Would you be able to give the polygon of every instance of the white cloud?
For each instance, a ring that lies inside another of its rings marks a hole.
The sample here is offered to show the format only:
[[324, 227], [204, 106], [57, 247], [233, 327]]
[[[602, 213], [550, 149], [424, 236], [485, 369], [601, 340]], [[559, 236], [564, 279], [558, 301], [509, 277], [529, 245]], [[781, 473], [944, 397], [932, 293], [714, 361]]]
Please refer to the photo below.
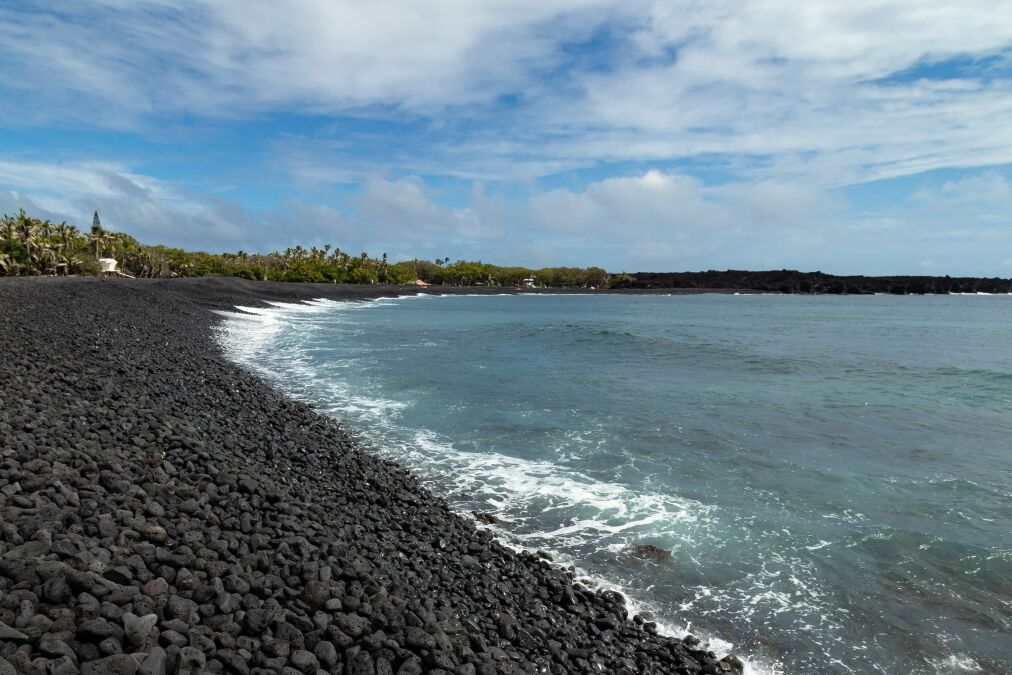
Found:
[[496, 213], [498, 202], [486, 198], [479, 187], [474, 191], [470, 205], [454, 208], [438, 205], [426, 192], [426, 185], [415, 176], [397, 180], [373, 179], [364, 184], [349, 203], [363, 228], [367, 228], [372, 242], [381, 242], [385, 248], [412, 248], [420, 255], [438, 255], [447, 246], [468, 248], [473, 244], [504, 236], [502, 216]]
[[942, 166], [975, 166], [1012, 161], [1012, 87], [1007, 79], [987, 81], [953, 71], [950, 79], [882, 79], [927, 63], [953, 58], [993, 56], [1012, 45], [1012, 17], [1004, 3], [987, 1], [944, 5], [880, 0], [873, 2], [760, 2], [658, 3], [636, 37], [645, 54], [676, 48], [677, 58], [649, 65], [633, 58], [615, 71], [583, 75], [585, 98], [555, 101], [556, 118], [576, 127], [604, 128], [592, 145], [571, 144], [578, 153], [582, 147], [588, 156], [618, 160], [631, 156], [653, 160], [710, 153], [814, 157], [818, 163], [838, 163], [837, 182], [851, 182], [917, 172]]
[[538, 36], [538, 29], [550, 21], [566, 25], [565, 34], [581, 33], [580, 10], [598, 3], [588, 0], [548, 4], [534, 0], [521, 0], [505, 5], [461, 2], [457, 0], [349, 2], [311, 0], [295, 4], [252, 0], [239, 5], [218, 0], [185, 0], [181, 2], [100, 0], [88, 4], [0, 10], [0, 40], [18, 69], [8, 69], [0, 81], [26, 89], [33, 88], [40, 74], [68, 96], [86, 96], [118, 106], [113, 112], [141, 114], [165, 108], [224, 116], [282, 106], [328, 112], [382, 104], [419, 111], [484, 101], [500, 92], [524, 85], [527, 72], [550, 61], [555, 45], [553, 35]]
[[342, 208], [291, 199], [279, 208], [252, 213], [236, 201], [193, 196], [175, 186], [116, 165], [52, 164], [0, 162], [0, 179], [13, 189], [0, 193], [0, 212], [11, 213], [22, 207], [34, 215], [86, 227], [95, 208], [108, 227], [130, 233], [142, 241], [205, 249], [261, 251], [332, 243], [349, 252], [389, 253], [393, 259], [418, 256], [482, 259], [504, 264], [549, 265], [600, 265], [616, 271], [787, 267], [843, 274], [923, 273], [1012, 276], [1007, 253], [1012, 247], [1012, 184], [1006, 174], [980, 173], [920, 190], [876, 211], [861, 211], [812, 181], [744, 182], [708, 186], [687, 175], [657, 171], [593, 181], [582, 190], [557, 189], [507, 201], [476, 183], [470, 196], [453, 208], [438, 203], [433, 188], [419, 178], [372, 179], [346, 199]]
[[592, 183], [582, 192], [555, 190], [533, 197], [528, 207], [531, 222], [539, 228], [548, 231], [558, 231], [589, 236], [620, 232], [626, 235], [660, 232], [694, 231], [711, 223], [716, 226], [728, 226], [727, 215], [720, 206], [704, 199], [701, 183], [690, 177], [651, 170], [640, 176], [610, 178]]
[[832, 251], [841, 262], [853, 259], [853, 267], [883, 274], [903, 272], [913, 273], [1011, 277], [1012, 271], [1006, 252], [1012, 249], [1012, 187], [1007, 176], [995, 173], [982, 173], [947, 182], [936, 188], [922, 188], [876, 212], [868, 213], [852, 213], [840, 218], [821, 244], [821, 251]]
[[39, 162], [0, 160], [0, 184], [16, 185], [22, 188], [59, 194], [86, 193], [104, 196], [123, 194], [145, 194], [157, 189], [157, 182], [153, 179], [131, 173], [121, 165], [113, 163], [96, 163], [58, 164]]
[[[613, 161], [656, 161], [718, 153], [733, 163], [736, 157], [776, 158], [751, 167], [763, 179], [785, 180], [816, 168], [834, 167], [833, 183], [848, 183], [945, 167], [968, 167], [1012, 162], [1012, 86], [1007, 76], [1012, 39], [1012, 14], [1003, 0], [929, 3], [911, 0], [812, 0], [801, 4], [770, 0], [570, 0], [554, 3], [520, 0], [506, 4], [451, 0], [362, 2], [319, 0], [296, 3], [189, 0], [182, 2], [103, 0], [91, 3], [0, 7], [0, 84], [15, 92], [0, 115], [18, 126], [66, 118], [114, 128], [155, 130], [177, 113], [229, 118], [276, 112], [346, 114], [385, 119], [430, 120], [432, 126], [399, 149], [376, 139], [308, 138], [292, 170], [317, 180], [356, 180], [389, 169], [492, 179], [536, 176]], [[1006, 76], [989, 80], [963, 68], [946, 79], [882, 79], [921, 65], [953, 58], [1002, 60]], [[605, 30], [615, 35], [605, 69], [586, 67], [572, 47]], [[360, 142], [375, 142], [380, 152], [362, 157]], [[514, 107], [496, 107], [499, 96], [516, 96]], [[798, 174], [787, 176], [772, 171], [794, 162]]]
[[51, 163], [2, 160], [0, 164], [0, 183], [13, 189], [0, 194], [0, 206], [5, 214], [23, 207], [31, 215], [56, 221], [65, 220], [84, 228], [90, 225], [92, 212], [99, 211], [104, 225], [112, 229], [129, 233], [143, 242], [191, 247], [202, 246], [221, 249], [237, 242], [264, 243], [266, 236], [277, 236], [257, 225], [251, 215], [237, 203], [213, 199], [196, 200], [173, 184], [132, 171], [123, 165], [112, 163]]
[[527, 217], [532, 230], [579, 236], [592, 244], [592, 250], [608, 252], [606, 262], [614, 269], [634, 270], [648, 267], [656, 271], [708, 267], [779, 266], [785, 252], [779, 248], [784, 240], [795, 239], [835, 215], [837, 208], [821, 186], [801, 182], [791, 183], [728, 184], [709, 188], [690, 176], [653, 170], [637, 176], [604, 179], [590, 184], [584, 191], [554, 190], [529, 199]]
[[92, 212], [98, 210], [106, 227], [130, 234], [145, 243], [158, 243], [193, 249], [266, 251], [289, 247], [335, 244], [349, 252], [367, 251], [374, 254], [396, 250], [406, 255], [443, 256], [450, 247], [462, 255], [481, 252], [475, 245], [503, 235], [502, 202], [485, 197], [478, 185], [467, 207], [449, 208], [435, 204], [418, 178], [411, 177], [398, 180], [373, 179], [364, 185], [348, 200], [349, 212], [290, 198], [278, 208], [252, 213], [238, 202], [214, 196], [196, 196], [174, 184], [140, 174], [116, 164], [15, 162], [0, 160], [0, 184], [12, 189], [0, 193], [0, 213], [16, 213], [20, 207], [36, 217], [67, 221], [84, 228], [90, 224]]

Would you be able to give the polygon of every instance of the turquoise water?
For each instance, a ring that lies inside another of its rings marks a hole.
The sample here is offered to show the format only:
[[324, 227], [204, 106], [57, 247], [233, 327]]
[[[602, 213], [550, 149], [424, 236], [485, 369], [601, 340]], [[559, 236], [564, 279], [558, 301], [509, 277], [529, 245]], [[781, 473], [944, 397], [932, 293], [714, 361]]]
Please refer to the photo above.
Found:
[[[1011, 672], [1012, 639], [1012, 297], [614, 296], [418, 297], [359, 304], [322, 302], [227, 319], [221, 334], [231, 354], [287, 391], [342, 419], [379, 452], [412, 468], [459, 511], [494, 512], [502, 539], [515, 546], [549, 551], [595, 583], [621, 587], [672, 634], [690, 632], [711, 641], [715, 652], [731, 648], [759, 672]], [[652, 544], [671, 551], [671, 559], [652, 563], [629, 554], [636, 544]]]

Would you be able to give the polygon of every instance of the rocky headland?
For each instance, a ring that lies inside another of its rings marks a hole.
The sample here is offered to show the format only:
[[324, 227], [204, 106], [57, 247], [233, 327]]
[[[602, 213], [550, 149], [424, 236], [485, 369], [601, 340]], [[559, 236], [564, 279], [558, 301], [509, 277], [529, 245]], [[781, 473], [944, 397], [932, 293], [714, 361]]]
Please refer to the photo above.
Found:
[[736, 270], [669, 273], [639, 272], [633, 275], [620, 275], [612, 278], [611, 289], [640, 291], [657, 290], [688, 291], [727, 290], [768, 293], [807, 294], [883, 294], [910, 295], [964, 293], [980, 293], [1001, 294], [1012, 293], [1012, 279], [993, 278], [937, 276], [889, 276], [833, 275], [820, 272], [803, 272], [787, 269], [766, 271], [742, 271]]
[[0, 281], [0, 675], [261, 673], [374, 675], [432, 673], [718, 673], [741, 670], [734, 657], [720, 661], [694, 641], [658, 636], [653, 624], [629, 613], [620, 594], [583, 587], [566, 571], [535, 553], [515, 553], [498, 544], [480, 523], [457, 515], [402, 468], [362, 451], [338, 423], [286, 398], [224, 358], [212, 335], [216, 310], [274, 300], [371, 297], [405, 292], [399, 288], [254, 283], [220, 279], [147, 281], [38, 278]]

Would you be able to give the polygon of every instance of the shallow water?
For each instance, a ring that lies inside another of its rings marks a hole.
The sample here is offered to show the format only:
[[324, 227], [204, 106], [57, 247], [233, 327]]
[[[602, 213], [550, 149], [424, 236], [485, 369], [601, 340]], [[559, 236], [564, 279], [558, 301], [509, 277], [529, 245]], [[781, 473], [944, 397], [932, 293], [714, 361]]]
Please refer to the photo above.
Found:
[[[623, 588], [672, 633], [692, 632], [711, 641], [715, 651], [731, 648], [759, 672], [1011, 672], [1012, 643], [1012, 297], [642, 296], [426, 296], [358, 304], [321, 301], [310, 306], [288, 306], [225, 319], [221, 335], [229, 353], [285, 390], [344, 420], [379, 452], [412, 468], [457, 509], [495, 512], [501, 536], [514, 546], [548, 550], [598, 581]], [[672, 551], [671, 560], [648, 563], [629, 555], [630, 545], [648, 543]]]

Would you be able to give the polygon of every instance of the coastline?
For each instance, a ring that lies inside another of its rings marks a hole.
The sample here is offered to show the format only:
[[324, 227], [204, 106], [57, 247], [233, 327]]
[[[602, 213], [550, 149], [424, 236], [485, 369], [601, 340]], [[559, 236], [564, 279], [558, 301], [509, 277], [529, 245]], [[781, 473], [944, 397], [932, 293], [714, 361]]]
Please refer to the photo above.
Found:
[[213, 337], [214, 310], [316, 299], [353, 300], [430, 292], [503, 293], [502, 289], [459, 289], [248, 282], [235, 279], [116, 280], [72, 279], [0, 280], [0, 343], [4, 352], [0, 409], [0, 657], [24, 673], [61, 667], [61, 672], [268, 672], [395, 673], [652, 672], [723, 673], [737, 668], [690, 642], [656, 635], [655, 626], [628, 614], [621, 595], [582, 588], [569, 573], [534, 554], [515, 553], [495, 542], [488, 531], [455, 514], [404, 469], [366, 453], [333, 421], [282, 395], [224, 357]]

